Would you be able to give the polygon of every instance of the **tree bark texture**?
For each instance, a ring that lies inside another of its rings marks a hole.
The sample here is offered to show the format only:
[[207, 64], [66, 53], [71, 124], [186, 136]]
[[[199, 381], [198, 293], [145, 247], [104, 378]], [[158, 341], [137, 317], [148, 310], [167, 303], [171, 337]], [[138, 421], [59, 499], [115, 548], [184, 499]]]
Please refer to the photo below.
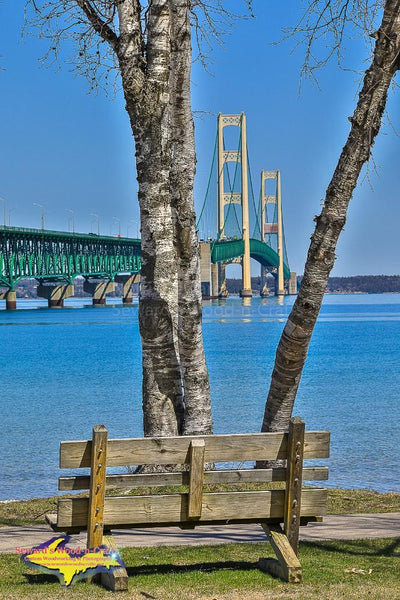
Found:
[[179, 344], [185, 409], [183, 425], [183, 434], [190, 435], [212, 433], [212, 423], [209, 380], [203, 346], [199, 243], [197, 235], [193, 193], [196, 159], [195, 150], [194, 127], [191, 105], [190, 81], [192, 52], [190, 18], [191, 0], [170, 0], [171, 18], [171, 67], [172, 149], [173, 159], [170, 176], [171, 197], [175, 226], [175, 242], [178, 262]]
[[139, 306], [139, 323], [142, 342], [144, 435], [168, 436], [181, 433], [184, 412], [178, 340], [178, 269], [176, 251], [174, 243], [174, 227], [169, 186], [169, 178], [171, 166], [171, 114], [169, 81], [170, 59], [170, 20], [168, 0], [153, 0], [149, 7], [147, 18], [147, 48], [146, 62], [143, 61], [140, 22], [131, 2], [123, 2], [119, 7], [120, 33], [120, 43], [118, 55], [127, 109], [135, 141], [142, 242], [141, 296]]
[[381, 26], [375, 35], [376, 39], [372, 62], [365, 74], [363, 84], [353, 116], [349, 118], [351, 125], [351, 130], [326, 193], [325, 201], [321, 214], [315, 219], [316, 225], [309, 249], [301, 288], [283, 331], [277, 350], [261, 431], [276, 431], [288, 428], [289, 422], [313, 330], [318, 316], [331, 269], [334, 263], [337, 241], [345, 223], [348, 206], [363, 166], [368, 161], [375, 138], [379, 131], [390, 85], [399, 66], [400, 44], [400, 0], [386, 0]]
[[118, 56], [127, 108], [135, 141], [142, 239], [141, 299], [139, 307], [139, 319], [143, 356], [143, 397], [144, 431], [146, 436], [211, 433], [212, 425], [209, 384], [202, 340], [199, 254], [193, 198], [195, 166], [194, 131], [190, 99], [191, 40], [189, 13], [191, 5], [189, 0], [153, 0], [148, 6], [145, 38], [140, 25], [140, 3], [124, 1], [118, 5], [120, 30]]

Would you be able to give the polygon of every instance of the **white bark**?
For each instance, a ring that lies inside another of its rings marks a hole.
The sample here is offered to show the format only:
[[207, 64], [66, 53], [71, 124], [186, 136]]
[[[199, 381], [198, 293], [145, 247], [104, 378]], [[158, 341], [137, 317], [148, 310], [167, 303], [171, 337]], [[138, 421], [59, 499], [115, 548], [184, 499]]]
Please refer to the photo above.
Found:
[[179, 269], [178, 276], [179, 320], [179, 350], [181, 362], [185, 409], [183, 434], [192, 435], [212, 432], [212, 423], [209, 380], [203, 347], [202, 328], [202, 315], [199, 246], [196, 228], [196, 217], [194, 207], [193, 193], [196, 159], [195, 151], [194, 128], [191, 106], [190, 81], [192, 56], [190, 22], [191, 0], [170, 0], [171, 14], [171, 89], [173, 148], [173, 161], [171, 171], [171, 196], [174, 213], [177, 253]]
[[139, 28], [132, 24], [138, 13], [131, 8], [131, 3], [126, 1], [120, 7], [121, 48], [118, 54], [127, 109], [135, 139], [137, 172], [141, 218], [142, 249], [141, 298], [139, 308], [139, 319], [143, 358], [143, 406], [145, 435], [175, 435], [181, 432], [183, 413], [181, 374], [177, 335], [178, 319], [178, 276], [177, 259], [174, 244], [174, 229], [169, 188], [169, 177], [171, 166], [171, 142], [169, 72], [170, 60], [170, 20], [168, 0], [152, 0], [148, 13], [147, 51], [145, 67], [138, 72], [142, 59], [140, 37], [136, 35]]
[[78, 47], [76, 62], [78, 71], [89, 76], [92, 82], [105, 65], [118, 63], [126, 105], [135, 142], [142, 240], [141, 296], [139, 318], [143, 352], [143, 393], [144, 427], [145, 435], [175, 435], [179, 433], [209, 433], [212, 429], [209, 385], [202, 341], [199, 261], [193, 202], [193, 181], [195, 170], [194, 136], [190, 102], [190, 72], [191, 48], [189, 14], [192, 3], [188, 0], [111, 0], [104, 2], [89, 0], [28, 0], [32, 6], [34, 15], [32, 22], [40, 31], [39, 36], [51, 38], [55, 52], [62, 38], [72, 39]]

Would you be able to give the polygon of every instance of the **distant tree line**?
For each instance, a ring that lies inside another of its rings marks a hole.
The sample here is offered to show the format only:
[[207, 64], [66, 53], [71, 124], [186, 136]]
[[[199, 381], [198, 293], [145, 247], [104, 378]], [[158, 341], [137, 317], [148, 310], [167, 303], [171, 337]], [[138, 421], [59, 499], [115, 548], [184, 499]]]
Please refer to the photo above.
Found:
[[[243, 287], [241, 279], [227, 278], [226, 282], [227, 286], [227, 289], [230, 294], [239, 294]], [[251, 277], [251, 285], [253, 292], [259, 292], [261, 289], [261, 277]], [[271, 289], [274, 289], [274, 281], [271, 277]], [[270, 279], [267, 280], [270, 281]]]
[[[358, 276], [340, 277], [329, 277], [326, 292], [331, 293], [400, 293], [400, 275], [356, 275]], [[227, 279], [227, 288], [230, 294], [239, 294], [242, 287], [242, 283], [241, 279]], [[252, 277], [252, 291], [259, 292], [261, 288], [261, 277]], [[270, 277], [266, 279], [268, 287], [272, 293], [274, 290], [274, 279]], [[302, 276], [298, 276], [298, 282], [300, 286], [303, 277]]]
[[332, 292], [353, 293], [351, 292], [374, 293], [400, 292], [400, 275], [374, 275], [376, 276], [369, 275], [365, 276], [335, 277], [329, 277], [327, 288], [327, 291]]
[[[400, 275], [367, 275], [363, 276], [357, 275], [358, 276], [340, 277], [329, 277], [328, 284], [326, 290], [329, 293], [400, 293]], [[16, 287], [18, 298], [36, 298], [36, 290], [37, 284], [36, 280], [22, 280]], [[227, 288], [230, 294], [239, 294], [242, 288], [242, 279], [227, 278]], [[89, 296], [83, 290], [83, 278], [76, 278], [74, 282], [75, 296], [80, 297]], [[261, 289], [261, 277], [252, 277], [252, 291], [258, 294]], [[274, 293], [274, 277], [268, 277], [266, 282], [271, 293]], [[122, 286], [118, 284], [115, 292], [109, 295], [118, 297], [122, 295]], [[136, 283], [134, 286], [134, 294], [138, 294], [138, 287]], [[298, 281], [299, 285], [301, 284], [302, 276], [298, 276]]]

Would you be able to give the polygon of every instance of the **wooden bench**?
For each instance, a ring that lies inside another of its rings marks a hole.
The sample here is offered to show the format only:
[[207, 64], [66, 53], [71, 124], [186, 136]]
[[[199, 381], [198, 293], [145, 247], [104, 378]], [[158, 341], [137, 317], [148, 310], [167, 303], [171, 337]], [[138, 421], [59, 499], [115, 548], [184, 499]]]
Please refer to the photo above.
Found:
[[[92, 440], [78, 441], [63, 441], [60, 445], [60, 469], [90, 468], [90, 476], [80, 475], [59, 478], [59, 491], [89, 490], [89, 497], [59, 498], [57, 515], [48, 515], [47, 519], [55, 531], [71, 533], [87, 530], [87, 547], [92, 548], [103, 544], [114, 545], [109, 530], [124, 528], [178, 526], [184, 529], [205, 525], [260, 523], [267, 535], [278, 559], [260, 559], [259, 565], [261, 569], [290, 582], [301, 582], [301, 566], [297, 557], [299, 533], [299, 526], [320, 519], [326, 512], [327, 490], [322, 488], [302, 488], [302, 481], [327, 480], [328, 467], [303, 467], [303, 459], [328, 458], [330, 438], [328, 431], [305, 431], [304, 422], [298, 418], [292, 418], [288, 432], [247, 434], [125, 439], [108, 439], [107, 429], [102, 424], [93, 428]], [[106, 496], [106, 489], [187, 485], [186, 493], [137, 495]], [[250, 468], [204, 470], [206, 464], [272, 460], [287, 460], [287, 468], [256, 469]], [[149, 474], [106, 474], [106, 467], [119, 467], [129, 465], [173, 465], [177, 465], [177, 471]], [[124, 568], [113, 570], [111, 576], [102, 575], [102, 584], [113, 590], [127, 589], [128, 576]], [[250, 484], [258, 484], [255, 492], [243, 489], [213, 493], [204, 490], [205, 484]]]

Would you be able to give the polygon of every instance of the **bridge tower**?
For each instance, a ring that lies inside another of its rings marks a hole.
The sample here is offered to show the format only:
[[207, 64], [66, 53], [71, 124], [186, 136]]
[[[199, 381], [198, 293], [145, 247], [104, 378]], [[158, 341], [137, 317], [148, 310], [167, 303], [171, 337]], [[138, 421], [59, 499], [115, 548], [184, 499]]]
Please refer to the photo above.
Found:
[[[270, 234], [277, 234], [277, 251], [279, 259], [276, 295], [285, 295], [284, 274], [284, 254], [283, 231], [282, 203], [281, 192], [281, 175], [279, 170], [273, 171], [261, 170], [261, 237], [262, 241], [266, 242], [266, 236]], [[276, 222], [267, 222], [267, 212], [266, 208], [268, 204], [276, 205]], [[266, 268], [261, 265], [261, 284], [262, 288], [261, 295], [267, 295], [266, 282]], [[267, 180], [276, 180], [275, 193], [271, 195], [267, 194]]]
[[[224, 226], [225, 222], [225, 207], [231, 203], [240, 204], [242, 211], [242, 236], [244, 243], [244, 254], [241, 261], [242, 267], [242, 286], [241, 295], [244, 297], [252, 297], [250, 262], [250, 242], [249, 219], [248, 192], [248, 172], [246, 118], [245, 113], [229, 115], [224, 115], [220, 113], [218, 116], [218, 239], [223, 240], [225, 236]], [[224, 185], [224, 167], [227, 162], [240, 162], [241, 166], [241, 193], [226, 192]], [[232, 150], [225, 150], [224, 145], [224, 138], [223, 131], [225, 126], [235, 126], [240, 128], [240, 148], [238, 151]], [[227, 295], [226, 286], [225, 267], [225, 263], [220, 263], [218, 275], [220, 295]]]

